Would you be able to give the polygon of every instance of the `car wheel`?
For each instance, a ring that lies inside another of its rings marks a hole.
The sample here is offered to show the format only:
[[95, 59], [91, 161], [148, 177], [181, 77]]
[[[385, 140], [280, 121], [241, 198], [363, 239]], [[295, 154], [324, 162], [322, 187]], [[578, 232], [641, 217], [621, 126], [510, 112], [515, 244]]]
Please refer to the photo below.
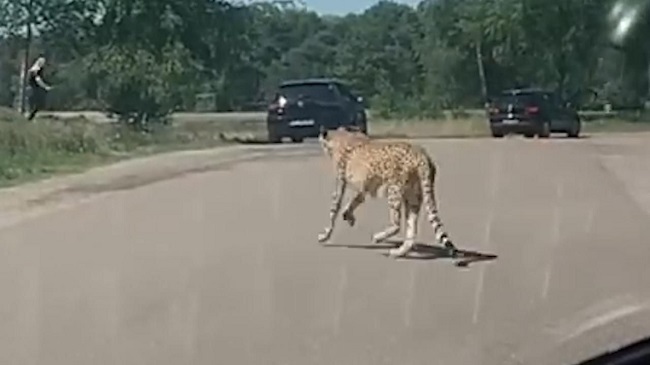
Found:
[[500, 138], [504, 137], [504, 133], [501, 131], [491, 130], [492, 137], [496, 138]]
[[367, 123], [365, 121], [360, 125], [360, 129], [362, 133], [367, 135], [368, 134], [367, 129]]
[[524, 137], [527, 138], [534, 138], [535, 134], [533, 133], [527, 132], [529, 133], [524, 133]]
[[283, 142], [282, 141], [282, 137], [278, 135], [273, 131], [272, 130], [268, 130], [268, 141], [275, 144]]
[[581, 123], [577, 122], [570, 131], [567, 132], [567, 136], [570, 138], [579, 138], [580, 130], [580, 124]]
[[355, 123], [354, 123], [359, 129], [362, 133], [367, 134], [367, 120], [365, 114], [361, 113], [359, 113], [355, 118]]
[[541, 138], [549, 138], [550, 136], [550, 123], [547, 121], [542, 122], [542, 123], [540, 127], [540, 131], [538, 133], [538, 137]]
[[304, 139], [301, 137], [291, 137], [291, 141], [294, 143], [302, 143]]

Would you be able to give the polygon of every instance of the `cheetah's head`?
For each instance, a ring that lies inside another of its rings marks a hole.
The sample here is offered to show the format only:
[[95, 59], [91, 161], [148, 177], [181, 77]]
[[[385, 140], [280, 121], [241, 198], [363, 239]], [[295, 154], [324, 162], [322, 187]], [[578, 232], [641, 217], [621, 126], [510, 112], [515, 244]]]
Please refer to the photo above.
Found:
[[327, 130], [324, 126], [320, 126], [319, 141], [324, 151], [330, 156], [333, 154], [337, 154], [347, 147], [356, 144], [365, 142], [369, 140], [369, 137], [356, 128], [348, 127], [348, 128], [341, 126], [334, 130]]

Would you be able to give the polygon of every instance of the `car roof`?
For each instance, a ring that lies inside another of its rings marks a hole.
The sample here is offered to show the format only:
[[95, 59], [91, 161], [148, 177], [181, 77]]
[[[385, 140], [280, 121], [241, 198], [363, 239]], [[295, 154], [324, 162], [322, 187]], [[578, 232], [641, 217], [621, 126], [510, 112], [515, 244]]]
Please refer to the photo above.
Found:
[[339, 80], [332, 78], [306, 78], [304, 79], [299, 79], [287, 80], [280, 83], [279, 87], [292, 86], [300, 85], [317, 84], [326, 84], [337, 83], [344, 84]]

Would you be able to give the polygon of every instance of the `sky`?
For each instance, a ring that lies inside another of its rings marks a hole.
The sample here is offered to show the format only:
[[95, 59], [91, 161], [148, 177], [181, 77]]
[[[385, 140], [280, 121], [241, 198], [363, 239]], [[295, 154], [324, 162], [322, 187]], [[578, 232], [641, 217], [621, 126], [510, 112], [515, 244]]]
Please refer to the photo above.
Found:
[[[344, 15], [351, 12], [359, 14], [379, 1], [377, 0], [303, 0], [308, 9], [315, 11], [321, 14]], [[410, 5], [415, 6], [421, 0], [393, 0], [393, 1]]]
[[[352, 12], [359, 14], [379, 1], [377, 0], [304, 0], [308, 8], [322, 14], [344, 15], [344, 14]], [[395, 0], [395, 2], [408, 4], [411, 5], [416, 5], [420, 0]]]

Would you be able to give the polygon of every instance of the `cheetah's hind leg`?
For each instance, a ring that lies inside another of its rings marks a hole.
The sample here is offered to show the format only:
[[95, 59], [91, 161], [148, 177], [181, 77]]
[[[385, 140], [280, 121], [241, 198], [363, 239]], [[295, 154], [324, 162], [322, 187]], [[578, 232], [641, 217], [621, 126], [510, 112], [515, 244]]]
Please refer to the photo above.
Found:
[[365, 200], [364, 192], [356, 192], [355, 196], [351, 198], [351, 199], [346, 206], [343, 211], [342, 215], [342, 219], [348, 223], [351, 227], [355, 225], [356, 219], [354, 212]]
[[398, 234], [401, 228], [401, 220], [402, 198], [399, 193], [399, 189], [395, 186], [392, 186], [387, 189], [387, 194], [389, 209], [390, 221], [390, 225], [384, 230], [374, 234], [371, 241], [376, 244], [384, 241]]
[[419, 205], [406, 205], [406, 228], [405, 239], [403, 243], [400, 247], [391, 249], [389, 250], [388, 255], [395, 258], [400, 257], [406, 256], [413, 248], [415, 244], [415, 239], [417, 232], [417, 223], [420, 209]]

